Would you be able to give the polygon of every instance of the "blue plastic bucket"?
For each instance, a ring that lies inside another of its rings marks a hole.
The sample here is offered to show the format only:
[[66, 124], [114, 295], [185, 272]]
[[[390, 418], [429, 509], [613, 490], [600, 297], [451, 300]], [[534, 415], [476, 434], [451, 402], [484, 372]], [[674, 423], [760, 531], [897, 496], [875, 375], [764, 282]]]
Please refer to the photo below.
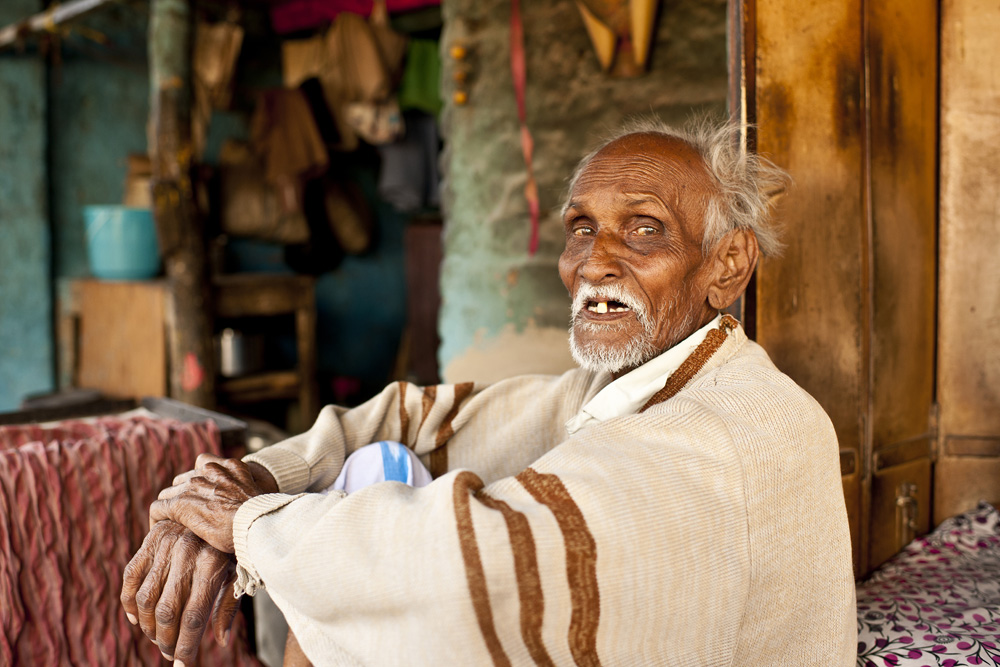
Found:
[[160, 260], [155, 225], [151, 210], [111, 205], [109, 206], [84, 206], [84, 214], [89, 263], [92, 275], [98, 278], [112, 280], [140, 280], [152, 278], [159, 272]]

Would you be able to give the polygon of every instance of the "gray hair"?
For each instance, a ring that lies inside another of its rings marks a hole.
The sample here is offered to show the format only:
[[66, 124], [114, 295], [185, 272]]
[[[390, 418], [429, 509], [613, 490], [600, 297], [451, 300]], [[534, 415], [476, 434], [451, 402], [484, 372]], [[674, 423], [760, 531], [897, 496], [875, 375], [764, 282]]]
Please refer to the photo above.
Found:
[[[675, 138], [689, 144], [703, 159], [706, 167], [716, 186], [707, 206], [703, 246], [706, 253], [726, 234], [738, 229], [752, 230], [756, 236], [762, 256], [779, 255], [783, 246], [770, 218], [772, 203], [790, 186], [791, 178], [786, 172], [766, 158], [743, 149], [742, 134], [748, 127], [733, 120], [721, 125], [707, 117], [694, 120], [681, 129], [674, 128], [653, 117], [630, 120], [618, 131], [580, 161], [569, 182], [569, 193], [573, 190], [581, 174], [599, 152], [614, 141], [631, 134], [653, 134]], [[563, 207], [564, 213], [569, 200]]]

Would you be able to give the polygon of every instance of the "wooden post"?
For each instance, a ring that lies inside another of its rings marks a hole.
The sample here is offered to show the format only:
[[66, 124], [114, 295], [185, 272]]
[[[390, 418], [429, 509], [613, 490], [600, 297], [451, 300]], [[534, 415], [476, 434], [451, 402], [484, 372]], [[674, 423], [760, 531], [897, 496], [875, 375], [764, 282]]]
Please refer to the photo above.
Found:
[[201, 407], [213, 407], [215, 400], [215, 371], [210, 287], [203, 225], [196, 208], [191, 178], [191, 86], [193, 21], [190, 0], [152, 0], [149, 31], [149, 49], [151, 92], [151, 116], [149, 128], [153, 208], [171, 296], [167, 305], [170, 364], [170, 396]]

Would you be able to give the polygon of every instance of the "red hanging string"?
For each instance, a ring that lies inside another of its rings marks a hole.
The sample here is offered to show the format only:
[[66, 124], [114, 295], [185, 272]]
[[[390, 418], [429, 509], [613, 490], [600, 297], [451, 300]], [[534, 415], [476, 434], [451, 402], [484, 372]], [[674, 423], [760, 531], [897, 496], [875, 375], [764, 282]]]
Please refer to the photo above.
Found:
[[526, 118], [525, 92], [526, 88], [526, 68], [523, 26], [520, 9], [520, 0], [511, 0], [510, 50], [511, 54], [511, 71], [517, 104], [520, 127], [520, 141], [526, 167], [527, 177], [524, 193], [528, 204], [531, 226], [531, 232], [528, 251], [530, 257], [537, 253], [539, 238], [540, 205], [537, 185], [533, 170], [533, 140], [527, 125]]

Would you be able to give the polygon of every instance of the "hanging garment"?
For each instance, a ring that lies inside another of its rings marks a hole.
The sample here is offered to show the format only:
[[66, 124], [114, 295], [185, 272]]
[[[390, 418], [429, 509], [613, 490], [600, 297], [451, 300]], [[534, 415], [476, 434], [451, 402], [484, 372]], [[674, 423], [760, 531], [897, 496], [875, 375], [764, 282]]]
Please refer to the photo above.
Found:
[[378, 195], [401, 212], [411, 212], [426, 208], [436, 208], [440, 206], [438, 160], [440, 149], [440, 143], [436, 119], [432, 116], [419, 112], [404, 113], [407, 130], [405, 137], [395, 143], [378, 146], [382, 162], [378, 185]]
[[416, 109], [436, 116], [442, 108], [440, 89], [441, 66], [440, 47], [438, 41], [423, 39], [412, 39], [408, 47], [405, 67], [398, 96], [400, 106], [403, 110]]
[[251, 135], [256, 153], [262, 157], [265, 167], [265, 175], [271, 183], [280, 184], [286, 181], [318, 175], [325, 171], [329, 158], [324, 142], [317, 128], [309, 104], [300, 90], [275, 89], [263, 92], [251, 123]]

